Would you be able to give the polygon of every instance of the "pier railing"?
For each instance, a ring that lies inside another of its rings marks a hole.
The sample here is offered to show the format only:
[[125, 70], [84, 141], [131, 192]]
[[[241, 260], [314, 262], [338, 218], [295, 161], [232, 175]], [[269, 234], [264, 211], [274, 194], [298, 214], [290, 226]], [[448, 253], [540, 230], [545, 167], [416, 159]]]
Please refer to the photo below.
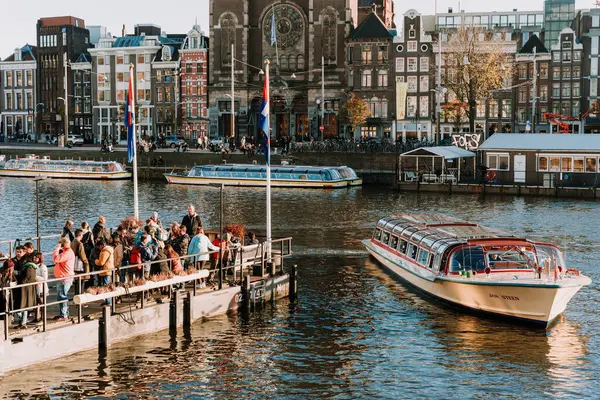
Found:
[[[69, 299], [48, 302], [50, 287], [62, 281], [73, 280], [70, 291], [74, 291], [76, 295], [85, 293], [84, 285], [86, 281], [94, 282], [99, 276], [109, 273], [111, 278], [111, 283], [117, 286], [123, 285], [122, 278], [131, 282], [136, 279], [151, 280], [152, 274], [153, 267], [161, 263], [178, 260], [187, 267], [191, 262], [192, 268], [196, 268], [198, 264], [197, 257], [208, 255], [210, 260], [216, 255], [216, 265], [204, 269], [217, 278], [215, 285], [218, 289], [222, 288], [226, 280], [230, 286], [242, 286], [244, 282], [244, 277], [251, 269], [260, 268], [259, 275], [275, 275], [284, 273], [284, 259], [292, 256], [292, 237], [287, 237], [248, 246], [231, 247], [227, 249], [232, 259], [231, 265], [224, 258], [223, 249], [171, 258], [164, 259], [106, 269], [80, 273], [68, 278], [54, 278], [4, 287], [0, 287], [4, 311], [0, 312], [0, 320], [4, 320], [3, 329], [4, 339], [8, 340], [10, 336], [9, 323], [10, 316], [17, 313], [34, 311], [41, 314], [40, 328], [43, 333], [48, 329], [48, 308], [61, 305], [65, 303], [69, 304]], [[40, 285], [42, 293], [41, 303], [34, 306], [22, 308], [11, 307], [10, 303], [14, 296], [14, 292], [28, 287]], [[168, 288], [168, 298], [172, 296], [172, 283], [161, 284], [161, 281], [155, 281], [152, 290]], [[84, 319], [84, 304], [77, 304], [77, 316], [72, 320], [79, 325]], [[101, 302], [118, 297], [126, 297], [128, 294], [106, 292]], [[205, 287], [203, 282], [199, 287], [199, 278], [191, 281], [193, 294], [197, 294], [198, 289]], [[140, 295], [141, 307], [145, 307], [146, 290], [142, 290]], [[111, 313], [116, 314], [116, 303], [111, 301]], [[93, 314], [101, 310], [92, 311], [88, 314]], [[117, 276], [120, 283], [115, 284]], [[256, 270], [249, 274], [256, 275]], [[270, 249], [270, 255], [266, 252]], [[149, 270], [148, 275], [144, 272]]]
[[49, 242], [56, 243], [61, 236], [57, 234], [56, 235], [36, 236], [32, 237], [20, 238], [9, 240], [0, 240], [0, 252], [11, 258], [15, 256], [15, 248], [28, 242], [33, 243], [37, 251], [41, 252], [45, 257], [52, 254], [49, 252], [44, 252], [41, 250], [45, 247], [41, 244]]

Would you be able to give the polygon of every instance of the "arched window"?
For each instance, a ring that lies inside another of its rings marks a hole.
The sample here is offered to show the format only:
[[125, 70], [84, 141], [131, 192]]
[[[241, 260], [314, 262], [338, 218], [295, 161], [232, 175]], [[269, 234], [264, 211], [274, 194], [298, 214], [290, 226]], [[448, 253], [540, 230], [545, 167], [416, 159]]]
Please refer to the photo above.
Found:
[[287, 71], [289, 67], [288, 64], [288, 56], [286, 55], [284, 55], [280, 57], [280, 66], [283, 71]]
[[220, 16], [221, 38], [220, 46], [221, 48], [221, 65], [226, 66], [231, 65], [231, 60], [232, 56], [231, 51], [231, 45], [233, 44], [235, 48], [236, 40], [236, 30], [237, 20], [234, 14], [229, 13], [225, 13]]
[[324, 58], [326, 64], [335, 64], [337, 57], [337, 15], [335, 11], [331, 9], [327, 9], [322, 12], [322, 28], [323, 32], [322, 39], [322, 49]]
[[305, 63], [304, 56], [302, 55], [298, 55], [297, 60], [297, 68], [300, 72], [301, 71], [305, 69]]
[[296, 61], [296, 57], [294, 55], [290, 55], [289, 58], [289, 64], [288, 66], [290, 71], [296, 71], [298, 70]]
[[163, 46], [162, 51], [162, 61], [171, 61], [172, 54], [171, 52], [171, 48], [168, 46]]

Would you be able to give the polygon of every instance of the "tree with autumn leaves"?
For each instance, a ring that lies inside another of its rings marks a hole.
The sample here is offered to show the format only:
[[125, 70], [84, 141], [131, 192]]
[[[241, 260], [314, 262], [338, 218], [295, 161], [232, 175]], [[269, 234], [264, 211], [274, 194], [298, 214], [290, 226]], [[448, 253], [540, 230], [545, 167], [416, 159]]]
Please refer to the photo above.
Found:
[[471, 132], [475, 132], [475, 121], [477, 114], [477, 102], [492, 98], [495, 91], [509, 85], [512, 74], [511, 64], [508, 59], [508, 55], [504, 50], [508, 42], [492, 35], [497, 34], [479, 27], [463, 25], [448, 35], [448, 41], [443, 45], [444, 59], [442, 78], [442, 86], [446, 88], [452, 101], [448, 103], [447, 112], [451, 115], [451, 119], [460, 126], [453, 117], [459, 117], [463, 114], [469, 122]]
[[362, 99], [356, 97], [354, 93], [351, 93], [347, 101], [345, 106], [345, 110], [346, 116], [348, 120], [354, 131], [356, 131], [363, 125], [367, 122], [367, 118], [371, 116], [371, 112], [366, 102]]
[[460, 131], [462, 124], [467, 120], [468, 110], [468, 103], [457, 100], [454, 100], [441, 106], [444, 116], [452, 122], [456, 132]]

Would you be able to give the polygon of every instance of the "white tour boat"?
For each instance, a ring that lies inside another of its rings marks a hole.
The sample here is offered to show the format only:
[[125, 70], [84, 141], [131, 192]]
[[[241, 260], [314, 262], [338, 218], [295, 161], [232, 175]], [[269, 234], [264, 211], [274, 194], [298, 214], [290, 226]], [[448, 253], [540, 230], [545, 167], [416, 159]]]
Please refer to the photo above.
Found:
[[47, 157], [40, 158], [30, 154], [28, 157], [8, 160], [0, 170], [0, 176], [7, 177], [18, 177], [31, 178], [42, 176], [51, 178], [74, 179], [108, 180], [131, 179], [131, 172], [126, 171], [122, 164], [112, 161], [95, 161], [73, 160], [52, 160]]
[[[345, 166], [337, 167], [323, 167], [278, 165], [271, 167], [271, 186], [276, 187], [332, 188], [338, 188], [362, 185], [362, 179], [357, 176], [353, 169]], [[266, 186], [266, 166], [253, 164], [223, 164], [221, 165], [213, 165], [195, 166], [186, 175], [174, 174], [164, 174], [169, 183], [198, 185], [223, 184], [230, 186]]]
[[406, 215], [380, 219], [371, 238], [363, 241], [368, 252], [389, 272], [407, 282], [426, 294], [453, 304], [475, 310], [513, 319], [547, 325], [564, 311], [571, 298], [583, 287], [592, 283], [590, 278], [573, 269], [567, 269], [563, 253], [554, 245], [520, 238], [475, 224], [435, 214]]

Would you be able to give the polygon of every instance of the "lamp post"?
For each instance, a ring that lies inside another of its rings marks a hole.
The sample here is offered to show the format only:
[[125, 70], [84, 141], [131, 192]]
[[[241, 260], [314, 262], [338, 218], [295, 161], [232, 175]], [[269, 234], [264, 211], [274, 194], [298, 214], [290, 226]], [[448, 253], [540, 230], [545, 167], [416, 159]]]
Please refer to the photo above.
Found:
[[67, 144], [68, 138], [69, 123], [68, 100], [68, 69], [69, 63], [66, 51], [63, 56], [64, 72], [64, 96], [63, 100], [65, 105], [64, 120], [64, 135], [63, 139], [57, 142], [59, 147], [63, 147]]
[[324, 65], [324, 56], [322, 56], [321, 61], [321, 68], [313, 70], [298, 72], [296, 73], [292, 73], [291, 78], [294, 79], [299, 75], [304, 74], [316, 72], [321, 72], [321, 101], [317, 100], [317, 105], [321, 104], [321, 123], [319, 126], [320, 135], [322, 141], [324, 137], [324, 125], [325, 103], [325, 93], [324, 80], [325, 76]]
[[43, 103], [37, 103], [34, 108], [33, 113], [34, 111], [34, 119], [35, 135], [35, 139], [36, 143], [38, 142], [39, 138], [39, 130], [37, 127], [37, 107], [41, 105], [42, 107], [42, 114], [44, 111], [45, 104]]
[[[67, 137], [68, 135], [66, 131], [68, 128], [68, 122], [65, 122], [64, 125], [65, 132], [64, 133], [64, 142], [62, 138], [59, 140], [57, 136], [57, 146], [62, 147], [66, 145], [67, 141]], [[68, 113], [67, 108], [68, 104], [66, 98], [60, 97], [56, 98], [63, 101], [64, 103], [65, 110], [64, 117], [64, 121], [67, 121]]]
[[[263, 75], [265, 74], [263, 69], [259, 67], [252, 65], [240, 60], [235, 58], [234, 50], [235, 52], [234, 43], [231, 46], [231, 93], [226, 96], [231, 98], [231, 115], [232, 113], [231, 122], [231, 136], [233, 137], [235, 134], [235, 74], [234, 67], [236, 62], [240, 63], [256, 70], [257, 70], [259, 75]], [[223, 141], [225, 141], [225, 135], [223, 135]]]
[[41, 251], [41, 241], [40, 237], [39, 220], [39, 199], [38, 182], [41, 181], [48, 179], [46, 177], [39, 176], [34, 179], [35, 183], [35, 187], [36, 207], [36, 227], [37, 247], [37, 251]]

